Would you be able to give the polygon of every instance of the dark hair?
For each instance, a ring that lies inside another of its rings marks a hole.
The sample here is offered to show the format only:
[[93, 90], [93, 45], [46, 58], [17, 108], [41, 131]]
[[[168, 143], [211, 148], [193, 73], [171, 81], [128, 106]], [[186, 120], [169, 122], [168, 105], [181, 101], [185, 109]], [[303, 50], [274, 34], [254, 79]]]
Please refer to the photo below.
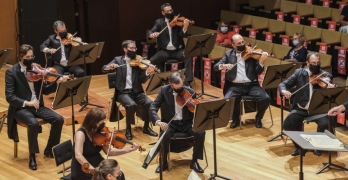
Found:
[[309, 53], [308, 53], [306, 57], [306, 61], [310, 62], [309, 61], [310, 57], [313, 55], [316, 57], [318, 57], [320, 61], [320, 57], [318, 52], [311, 52]]
[[82, 127], [86, 130], [87, 134], [91, 137], [93, 136], [97, 129], [96, 124], [102, 120], [103, 120], [107, 117], [106, 116], [105, 112], [101, 109], [96, 107], [96, 108], [91, 109], [87, 114], [81, 126]]
[[168, 3], [164, 3], [161, 7], [162, 12], [163, 11], [165, 7], [172, 6]]
[[223, 23], [227, 25], [227, 26], [229, 30], [230, 25], [228, 24], [230, 23], [224, 20], [221, 20], [219, 23], [217, 30], [217, 31], [221, 32], [221, 24]]
[[180, 73], [176, 72], [175, 72], [171, 74], [169, 78], [169, 83], [178, 84], [180, 84], [182, 81], [182, 75]]
[[297, 32], [292, 36], [296, 36], [294, 35], [298, 36], [299, 40], [299, 42], [302, 46], [304, 44], [305, 38], [303, 34], [299, 32]]
[[122, 42], [122, 48], [127, 48], [128, 46], [128, 44], [134, 43], [135, 45], [135, 41], [131, 40], [126, 40]]
[[58, 20], [56, 21], [55, 21], [53, 25], [53, 29], [56, 30], [58, 26], [62, 26], [66, 24], [62, 21]]
[[19, 59], [23, 58], [27, 53], [29, 50], [35, 51], [34, 50], [34, 49], [31, 45], [25, 44], [24, 44], [19, 47], [18, 56]]
[[118, 166], [118, 162], [114, 159], [106, 159], [102, 161], [101, 162], [98, 167], [95, 168], [93, 178], [92, 176], [92, 180], [105, 180], [107, 175], [109, 174], [113, 175], [113, 171], [114, 172], [116, 167]]

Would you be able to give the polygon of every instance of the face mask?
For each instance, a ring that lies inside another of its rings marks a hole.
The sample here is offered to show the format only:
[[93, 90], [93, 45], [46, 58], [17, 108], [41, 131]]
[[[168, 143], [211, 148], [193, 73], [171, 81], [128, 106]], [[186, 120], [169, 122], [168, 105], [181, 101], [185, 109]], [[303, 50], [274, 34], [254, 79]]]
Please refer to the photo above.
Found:
[[309, 69], [313, 74], [315, 74], [319, 73], [320, 69], [320, 64], [316, 65], [314, 65], [310, 64]]
[[242, 46], [236, 46], [237, 50], [240, 52], [241, 52], [245, 51], [246, 47], [245, 45], [240, 45]]
[[292, 42], [294, 46], [297, 46], [299, 43], [299, 41], [297, 40], [293, 40]]
[[221, 27], [220, 29], [222, 33], [226, 33], [228, 31], [228, 27]]
[[173, 88], [173, 91], [179, 94], [181, 94], [183, 92], [184, 88], [185, 87], [182, 87], [177, 89]]
[[127, 56], [131, 59], [135, 59], [136, 55], [136, 51], [133, 51], [127, 50]]
[[165, 17], [171, 20], [174, 18], [174, 13], [173, 12], [171, 13], [165, 13]]
[[61, 31], [63, 32], [59, 32], [60, 39], [61, 38], [66, 38], [67, 34], [67, 31]]
[[103, 123], [99, 125], [97, 129], [97, 132], [99, 132], [105, 127], [105, 123]]
[[31, 64], [35, 61], [32, 59], [23, 59], [23, 63], [27, 68], [31, 68]]

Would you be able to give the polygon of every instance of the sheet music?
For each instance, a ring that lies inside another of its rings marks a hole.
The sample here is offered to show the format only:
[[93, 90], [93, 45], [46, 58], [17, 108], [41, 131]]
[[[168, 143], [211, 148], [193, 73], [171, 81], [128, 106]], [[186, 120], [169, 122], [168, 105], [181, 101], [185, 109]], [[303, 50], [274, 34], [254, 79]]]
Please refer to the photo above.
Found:
[[344, 144], [337, 139], [330, 138], [329, 136], [325, 135], [312, 135], [300, 134], [301, 136], [302, 137], [308, 141], [314, 146], [320, 148], [333, 148], [342, 149], [344, 148]]
[[194, 170], [192, 170], [187, 180], [201, 180], [201, 179], [196, 173]]

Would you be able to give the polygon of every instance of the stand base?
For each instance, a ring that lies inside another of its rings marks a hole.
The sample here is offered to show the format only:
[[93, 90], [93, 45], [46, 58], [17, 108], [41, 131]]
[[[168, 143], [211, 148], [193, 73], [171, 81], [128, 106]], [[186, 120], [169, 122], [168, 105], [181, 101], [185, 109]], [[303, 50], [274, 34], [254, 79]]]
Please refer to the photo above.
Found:
[[221, 176], [217, 174], [211, 174], [210, 178], [208, 180], [216, 179], [214, 178], [216, 177], [227, 180], [233, 180], [228, 178], [227, 178], [223, 176]]
[[267, 141], [268, 142], [270, 142], [274, 140], [279, 137], [282, 137], [280, 138], [284, 139], [283, 134], [281, 131], [280, 133]]
[[82, 100], [80, 104], [82, 106], [80, 110], [77, 112], [80, 112], [85, 109], [87, 105], [95, 106], [100, 108], [104, 108], [104, 106], [93, 104], [86, 102], [88, 101]]
[[208, 94], [204, 93], [199, 93], [201, 94], [197, 95], [197, 98], [199, 98], [204, 95], [207, 96], [209, 96], [215, 98], [219, 98], [219, 97]]
[[331, 167], [329, 166], [334, 166], [335, 167], [343, 170], [348, 171], [348, 169], [338, 165], [334, 164], [330, 162], [328, 163], [323, 163], [324, 167], [319, 170], [316, 174], [318, 174], [325, 170], [325, 169]]

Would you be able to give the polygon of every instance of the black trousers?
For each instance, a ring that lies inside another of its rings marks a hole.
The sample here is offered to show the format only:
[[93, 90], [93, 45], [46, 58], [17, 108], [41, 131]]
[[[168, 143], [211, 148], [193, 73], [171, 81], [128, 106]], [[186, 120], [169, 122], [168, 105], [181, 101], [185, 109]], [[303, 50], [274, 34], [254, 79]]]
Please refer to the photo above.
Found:
[[[285, 119], [283, 125], [283, 129], [289, 131], [302, 131], [302, 127], [303, 121], [306, 117], [310, 117], [307, 110], [300, 109], [296, 104], [294, 107]], [[324, 132], [328, 127], [329, 118], [326, 114], [326, 116], [313, 120], [317, 125], [317, 132]], [[294, 141], [293, 143], [296, 148], [300, 148]]]
[[169, 150], [169, 146], [170, 140], [174, 133], [179, 132], [181, 132], [189, 134], [190, 136], [194, 136], [194, 141], [193, 150], [192, 161], [197, 161], [197, 159], [199, 159], [203, 160], [203, 155], [205, 136], [205, 131], [194, 132], [192, 128], [192, 121], [188, 121], [186, 122], [184, 121], [180, 122], [173, 120], [170, 124], [166, 133], [162, 140], [163, 142], [164, 149], [163, 160], [164, 163], [167, 163], [167, 158]]
[[138, 107], [138, 110], [141, 114], [142, 120], [148, 122], [150, 121], [149, 116], [149, 108], [152, 102], [144, 93], [140, 93], [136, 94], [132, 91], [123, 90], [118, 96], [117, 101], [119, 102], [125, 107], [126, 111], [126, 123], [130, 125], [131, 124], [135, 124], [135, 119], [134, 115]]
[[164, 67], [165, 63], [168, 59], [176, 59], [181, 62], [184, 61], [186, 70], [185, 71], [186, 81], [190, 82], [193, 81], [192, 64], [192, 58], [190, 57], [185, 57], [184, 54], [184, 49], [169, 50], [165, 50], [161, 49], [155, 55], [150, 58], [151, 63], [157, 66], [161, 71], [162, 72], [164, 71]]
[[69, 72], [70, 74], [74, 74], [74, 76], [78, 78], [83, 77], [84, 77], [85, 73], [83, 69], [79, 66], [63, 66], [60, 64], [55, 63], [53, 66], [53, 68], [55, 68], [58, 72], [58, 74], [62, 74], [63, 76], [64, 72]]
[[16, 121], [20, 122], [27, 125], [28, 127], [27, 134], [28, 138], [29, 152], [32, 153], [39, 153], [39, 148], [37, 139], [38, 135], [39, 124], [36, 118], [40, 118], [47, 122], [51, 124], [51, 128], [49, 138], [46, 146], [46, 150], [52, 151], [52, 147], [60, 143], [60, 140], [62, 128], [64, 121], [63, 117], [50, 109], [46, 107], [41, 107], [37, 110], [37, 112], [35, 108], [26, 108], [16, 111], [15, 117]]
[[237, 84], [227, 81], [226, 82], [224, 90], [224, 98], [227, 99], [234, 97], [235, 97], [235, 101], [233, 113], [232, 120], [237, 121], [235, 120], [239, 121], [241, 96], [245, 96], [246, 95], [251, 96], [256, 98], [260, 98], [258, 101], [258, 110], [256, 116], [257, 117], [261, 119], [263, 118], [265, 112], [269, 106], [271, 100], [267, 93], [261, 88], [258, 82], [254, 82], [247, 85], [241, 84]]

